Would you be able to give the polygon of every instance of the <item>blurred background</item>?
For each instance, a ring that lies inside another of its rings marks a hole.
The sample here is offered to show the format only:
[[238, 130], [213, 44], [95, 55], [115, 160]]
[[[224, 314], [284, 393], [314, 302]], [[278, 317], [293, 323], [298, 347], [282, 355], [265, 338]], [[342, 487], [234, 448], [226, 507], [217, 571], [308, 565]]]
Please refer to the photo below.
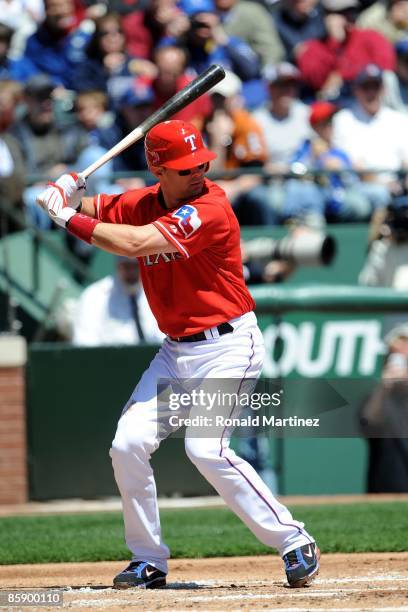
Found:
[[[326, 380], [339, 387], [353, 408], [354, 434], [313, 438], [261, 436], [254, 432], [233, 442], [277, 494], [314, 494], [408, 492], [407, 388], [408, 366], [408, 0], [287, 0], [271, 1], [241, 0], [0, 0], [0, 504], [71, 498], [95, 499], [117, 495], [108, 454], [120, 410], [162, 340], [139, 283], [138, 263], [96, 250], [58, 229], [34, 202], [46, 183], [65, 172], [84, 169], [213, 62], [224, 65], [228, 75], [221, 83], [174, 117], [192, 122], [203, 132], [208, 146], [218, 154], [209, 174], [227, 193], [241, 226], [244, 274], [258, 305], [257, 314], [268, 351], [263, 375], [288, 389], [299, 380]], [[171, 497], [214, 494], [185, 456], [181, 439], [167, 441], [154, 456], [159, 495]], [[118, 193], [153, 183], [140, 141], [91, 176], [86, 193]], [[68, 385], [62, 372], [72, 373]]]

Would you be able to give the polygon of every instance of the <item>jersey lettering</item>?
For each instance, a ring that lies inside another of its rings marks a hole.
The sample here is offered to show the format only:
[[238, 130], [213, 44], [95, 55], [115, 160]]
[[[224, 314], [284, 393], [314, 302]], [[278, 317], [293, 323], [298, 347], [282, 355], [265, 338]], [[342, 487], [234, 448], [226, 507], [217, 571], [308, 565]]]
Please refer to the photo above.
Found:
[[196, 136], [195, 134], [191, 134], [191, 135], [185, 137], [184, 140], [187, 144], [187, 141], [190, 145], [191, 149], [191, 151], [193, 151], [197, 150], [197, 147], [195, 143]]
[[201, 220], [198, 215], [197, 209], [190, 205], [185, 205], [180, 208], [172, 214], [172, 217], [179, 219], [178, 224], [184, 235], [187, 238], [193, 234], [202, 224]]
[[143, 257], [145, 267], [146, 266], [152, 266], [159, 263], [160, 259], [161, 259], [166, 263], [180, 259], [183, 257], [177, 252], [173, 252], [171, 253], [158, 253], [154, 255], [150, 255]]

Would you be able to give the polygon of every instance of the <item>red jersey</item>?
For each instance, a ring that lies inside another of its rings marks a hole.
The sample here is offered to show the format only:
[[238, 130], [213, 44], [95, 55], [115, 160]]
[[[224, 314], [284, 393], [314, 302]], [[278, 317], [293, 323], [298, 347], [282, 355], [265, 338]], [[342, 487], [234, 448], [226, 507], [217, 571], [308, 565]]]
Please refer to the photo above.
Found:
[[161, 330], [169, 336], [178, 337], [197, 333], [241, 315], [254, 309], [255, 304], [244, 282], [241, 258], [239, 224], [223, 190], [214, 183], [205, 178], [203, 194], [180, 206], [167, 210], [162, 199], [159, 184], [118, 195], [99, 195], [94, 198], [96, 217], [103, 222], [139, 226], [152, 223], [178, 250], [173, 253], [162, 253], [139, 258], [142, 282], [149, 304]]

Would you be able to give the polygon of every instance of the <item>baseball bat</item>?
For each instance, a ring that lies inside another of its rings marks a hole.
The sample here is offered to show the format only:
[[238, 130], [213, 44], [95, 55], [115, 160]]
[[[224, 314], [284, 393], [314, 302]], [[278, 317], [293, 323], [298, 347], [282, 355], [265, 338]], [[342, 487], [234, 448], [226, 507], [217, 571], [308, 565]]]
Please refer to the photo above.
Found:
[[145, 136], [148, 131], [157, 124], [168, 119], [177, 112], [195, 100], [210, 89], [225, 77], [225, 70], [219, 65], [212, 65], [186, 86], [172, 97], [160, 108], [156, 111], [108, 151], [80, 173], [81, 178], [86, 179], [103, 165]]

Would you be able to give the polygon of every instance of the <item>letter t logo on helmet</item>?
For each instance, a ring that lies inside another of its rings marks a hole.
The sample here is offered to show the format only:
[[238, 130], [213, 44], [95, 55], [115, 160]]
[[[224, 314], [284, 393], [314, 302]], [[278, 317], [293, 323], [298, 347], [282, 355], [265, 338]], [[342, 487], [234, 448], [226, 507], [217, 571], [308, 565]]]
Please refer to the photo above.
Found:
[[216, 158], [216, 154], [206, 148], [203, 142], [201, 134], [192, 124], [178, 120], [170, 120], [158, 124], [149, 131], [145, 139], [145, 150], [147, 162], [149, 167], [158, 167], [162, 166], [170, 169], [181, 170], [189, 169], [211, 161]]
[[195, 144], [195, 138], [196, 138], [195, 134], [190, 134], [192, 135], [187, 136], [184, 138], [185, 142], [189, 142], [191, 147], [192, 152], [193, 151], [197, 150], [197, 148]]

